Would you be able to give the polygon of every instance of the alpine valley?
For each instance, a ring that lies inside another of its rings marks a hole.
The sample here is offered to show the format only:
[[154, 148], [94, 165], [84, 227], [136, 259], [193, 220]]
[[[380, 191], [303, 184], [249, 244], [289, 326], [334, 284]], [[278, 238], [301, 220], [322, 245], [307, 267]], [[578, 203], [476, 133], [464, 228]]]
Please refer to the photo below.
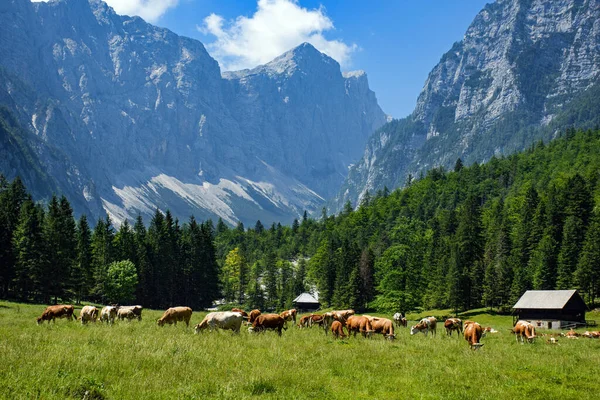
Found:
[[170, 209], [174, 216], [185, 219], [194, 214], [198, 219], [221, 218], [227, 223], [286, 222], [320, 208], [326, 199], [334, 196], [346, 176], [349, 165], [361, 156], [369, 136], [387, 121], [362, 71], [341, 74], [339, 63], [304, 43], [265, 65], [250, 70], [222, 73], [217, 62], [207, 53], [202, 43], [154, 26], [137, 17], [119, 16], [101, 0], [54, 0], [35, 4], [27, 0], [2, 0], [0, 10], [0, 171], [10, 180], [19, 174], [36, 199], [47, 199], [54, 193], [67, 195], [77, 214], [85, 213], [96, 218], [108, 213], [116, 224], [140, 214], [146, 218], [158, 209]]

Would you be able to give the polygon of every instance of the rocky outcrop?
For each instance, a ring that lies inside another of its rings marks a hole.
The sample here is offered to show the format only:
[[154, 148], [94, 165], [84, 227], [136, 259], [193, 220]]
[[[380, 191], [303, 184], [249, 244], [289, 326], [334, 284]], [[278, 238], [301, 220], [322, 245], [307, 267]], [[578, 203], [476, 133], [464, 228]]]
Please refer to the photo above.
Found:
[[416, 176], [422, 171], [435, 166], [451, 167], [460, 156], [466, 163], [485, 161], [494, 155], [500, 155], [523, 149], [540, 138], [549, 138], [561, 127], [551, 122], [564, 111], [566, 106], [597, 84], [600, 73], [600, 0], [499, 0], [486, 6], [476, 17], [462, 40], [454, 45], [441, 59], [431, 72], [418, 99], [414, 112], [407, 119], [384, 126], [370, 140], [362, 159], [349, 173], [349, 177], [335, 201], [335, 208], [349, 200], [356, 204], [367, 190], [373, 192], [386, 186], [391, 189], [403, 185], [408, 174]]
[[[98, 216], [107, 211], [116, 222], [141, 214], [150, 216], [156, 208], [170, 209], [177, 217], [222, 218], [228, 222], [286, 221], [318, 207], [344, 179], [350, 161], [359, 157], [369, 135], [386, 120], [363, 74], [342, 75], [338, 63], [306, 44], [255, 70], [222, 75], [218, 65], [199, 41], [181, 37], [136, 18], [120, 16], [100, 0], [54, 0], [48, 3], [31, 3], [27, 0], [5, 0], [0, 5], [0, 101], [16, 115], [23, 129], [34, 134], [37, 157], [42, 166], [70, 171], [68, 180], [58, 179], [59, 190], [77, 204], [76, 211]], [[59, 161], [50, 159], [49, 153], [60, 154]], [[41, 198], [50, 195], [31, 187]]]

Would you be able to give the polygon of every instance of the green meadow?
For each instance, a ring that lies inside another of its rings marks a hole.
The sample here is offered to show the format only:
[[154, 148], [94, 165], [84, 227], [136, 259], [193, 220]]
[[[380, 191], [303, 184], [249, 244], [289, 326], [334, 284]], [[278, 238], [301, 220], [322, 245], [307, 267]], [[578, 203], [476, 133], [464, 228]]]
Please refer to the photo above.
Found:
[[[158, 327], [155, 322], [163, 312], [145, 309], [142, 322], [117, 322], [113, 327], [99, 323], [82, 326], [79, 322], [62, 320], [39, 326], [34, 322], [45, 306], [0, 302], [0, 399], [166, 399], [239, 399], [252, 397], [298, 399], [435, 399], [439, 398], [478, 399], [552, 398], [571, 399], [595, 398], [600, 392], [600, 340], [587, 339], [569, 340], [560, 337], [558, 345], [549, 345], [542, 336], [533, 344], [518, 345], [510, 331], [513, 322], [510, 316], [495, 316], [478, 310], [462, 316], [498, 330], [498, 334], [488, 334], [481, 342], [485, 344], [479, 351], [471, 351], [463, 337], [447, 337], [442, 326], [438, 326], [437, 337], [411, 336], [408, 328], [397, 329], [397, 341], [387, 342], [379, 335], [371, 340], [360, 337], [336, 341], [318, 328], [304, 329], [290, 328], [279, 337], [273, 332], [256, 335], [244, 330], [238, 335], [223, 331], [194, 335], [192, 325]], [[193, 324], [199, 323], [206, 313], [199, 312], [192, 315]], [[411, 322], [428, 313], [407, 315]], [[600, 320], [600, 313], [589, 313], [587, 318]], [[444, 311], [435, 311], [428, 314], [442, 315]]]

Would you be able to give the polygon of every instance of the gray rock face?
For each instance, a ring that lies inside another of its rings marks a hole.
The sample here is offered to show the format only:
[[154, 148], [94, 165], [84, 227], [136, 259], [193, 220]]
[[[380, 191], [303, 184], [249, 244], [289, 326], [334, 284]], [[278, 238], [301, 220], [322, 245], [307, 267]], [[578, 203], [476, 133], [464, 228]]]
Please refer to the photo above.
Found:
[[[338, 64], [309, 45], [302, 45], [268, 64], [253, 70], [222, 75], [217, 62], [210, 57], [201, 43], [148, 24], [141, 19], [120, 16], [100, 0], [55, 0], [48, 3], [31, 3], [27, 0], [4, 0], [0, 6], [0, 101], [16, 114], [23, 127], [36, 135], [35, 148], [41, 164], [54, 177], [53, 169], [71, 171], [68, 179], [58, 179], [58, 189], [76, 203], [76, 211], [98, 216], [106, 210], [116, 221], [154, 213], [155, 208], [170, 209], [174, 215], [185, 218], [194, 213], [198, 218], [221, 217], [228, 222], [289, 221], [306, 210], [314, 210], [343, 181], [349, 162], [359, 157], [369, 135], [386, 120], [363, 74], [342, 75]], [[47, 156], [49, 149], [61, 156], [56, 161]], [[32, 187], [33, 192], [41, 197], [49, 195]]]
[[347, 200], [355, 202], [367, 191], [379, 190], [386, 185], [391, 188], [403, 185], [407, 174], [417, 175], [420, 171], [436, 166], [451, 167], [459, 156], [466, 162], [484, 161], [493, 155], [504, 154], [525, 148], [542, 135], [543, 127], [551, 123], [571, 101], [598, 83], [600, 71], [600, 0], [499, 0], [486, 6], [476, 17], [462, 40], [454, 45], [431, 71], [412, 115], [404, 120], [386, 125], [371, 138], [361, 161], [350, 171], [348, 179], [336, 199], [337, 208]]

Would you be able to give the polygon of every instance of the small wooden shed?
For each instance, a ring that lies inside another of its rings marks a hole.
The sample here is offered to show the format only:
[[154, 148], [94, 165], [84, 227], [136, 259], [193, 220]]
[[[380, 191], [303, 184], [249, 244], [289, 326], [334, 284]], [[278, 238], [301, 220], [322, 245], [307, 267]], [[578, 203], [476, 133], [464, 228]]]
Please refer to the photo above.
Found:
[[560, 329], [567, 326], [582, 325], [586, 324], [585, 314], [588, 309], [583, 299], [576, 290], [528, 290], [523, 295], [513, 307], [513, 325], [519, 320], [525, 320], [530, 322], [539, 328], [556, 329]]
[[293, 304], [295, 308], [302, 312], [303, 311], [314, 311], [320, 309], [320, 303], [315, 297], [308, 293], [301, 293], [297, 298], [293, 300]]

